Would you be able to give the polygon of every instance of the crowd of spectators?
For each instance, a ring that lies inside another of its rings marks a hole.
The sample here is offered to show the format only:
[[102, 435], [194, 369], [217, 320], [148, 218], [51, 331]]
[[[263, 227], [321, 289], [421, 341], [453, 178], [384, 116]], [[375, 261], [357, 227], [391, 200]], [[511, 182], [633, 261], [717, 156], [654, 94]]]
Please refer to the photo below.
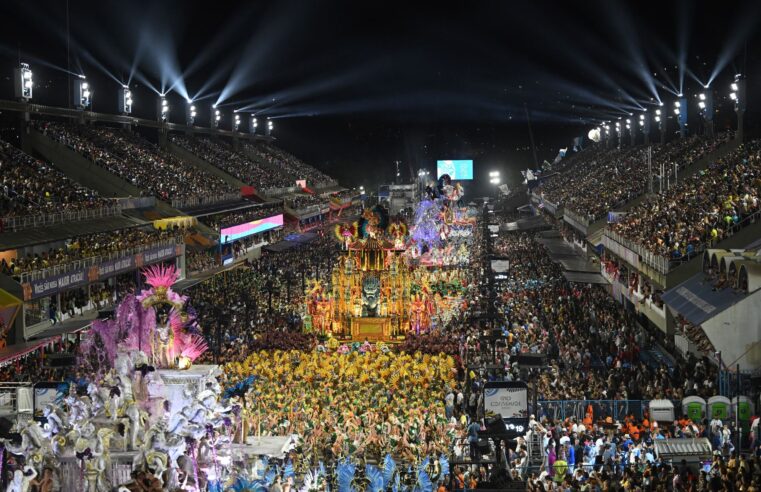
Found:
[[162, 200], [221, 197], [236, 191], [221, 179], [198, 168], [163, 150], [131, 131], [101, 126], [65, 124], [52, 122], [37, 122], [33, 125], [40, 131], [57, 142], [61, 143], [107, 170]]
[[171, 140], [176, 144], [186, 149], [205, 161], [225, 171], [233, 176], [263, 192], [273, 188], [279, 188], [295, 186], [295, 182], [284, 174], [272, 168], [268, 168], [247, 157], [243, 153], [233, 151], [223, 144], [205, 138], [195, 137], [191, 138], [172, 134]]
[[0, 270], [5, 274], [14, 276], [55, 266], [60, 266], [78, 260], [105, 255], [135, 248], [147, 247], [158, 242], [170, 239], [181, 241], [185, 231], [178, 229], [172, 229], [162, 230], [150, 228], [128, 228], [118, 230], [85, 235], [69, 238], [59, 247], [52, 247], [41, 253], [30, 253], [25, 256], [0, 261]]
[[[300, 312], [303, 305], [304, 287], [308, 280], [318, 278], [324, 281], [329, 278], [337, 242], [321, 230], [318, 238], [307, 245], [276, 253], [263, 251], [260, 258], [242, 266], [214, 276], [188, 290], [190, 301], [200, 316], [200, 325], [206, 330], [212, 349], [204, 357], [210, 361], [217, 353], [217, 341], [221, 341], [219, 361], [226, 362], [241, 360], [248, 354], [248, 345], [265, 332], [297, 331], [301, 326]], [[216, 329], [222, 330], [217, 337]]]
[[654, 254], [673, 259], [679, 259], [692, 256], [704, 244], [714, 244], [731, 235], [733, 231], [745, 224], [745, 219], [759, 211], [759, 191], [761, 187], [761, 140], [752, 140], [713, 163], [707, 169], [681, 179], [678, 185], [673, 187], [665, 194], [650, 197], [630, 210], [622, 220], [612, 226], [613, 231], [638, 244]]
[[652, 347], [656, 344], [655, 337], [641, 328], [602, 287], [568, 283], [563, 277], [561, 268], [551, 260], [543, 246], [530, 233], [513, 233], [499, 237], [494, 246], [494, 252], [510, 260], [510, 279], [498, 285], [497, 304], [508, 320], [509, 342], [502, 355], [509, 365], [510, 358], [521, 353], [548, 353], [551, 362], [548, 369], [535, 378], [540, 400], [566, 400], [617, 399], [621, 400], [678, 399], [694, 394], [714, 396], [715, 382], [712, 366], [705, 360], [682, 361], [671, 366], [645, 364], [639, 353]]
[[[598, 149], [594, 151], [582, 151], [573, 158], [573, 165], [566, 166], [563, 171], [543, 182], [540, 189], [544, 194], [545, 199], [556, 205], [563, 206], [592, 221], [602, 218], [610, 211], [645, 193], [649, 187], [648, 154], [648, 147], [638, 146], [619, 149]], [[673, 183], [675, 171], [678, 179], [682, 170], [715, 150], [730, 139], [731, 133], [721, 133], [715, 138], [696, 136], [673, 140], [663, 145], [653, 146], [650, 168], [654, 174], [659, 174], [662, 166], [665, 172], [663, 179], [665, 188], [667, 182]]]
[[23, 152], [7, 142], [0, 140], [0, 232], [2, 232], [2, 218], [7, 217], [74, 211], [97, 208], [111, 205], [114, 201], [98, 197], [97, 193], [72, 181], [51, 165], [41, 161]]
[[307, 194], [291, 195], [284, 198], [285, 205], [289, 208], [296, 210], [300, 210], [315, 205], [323, 205], [327, 204], [327, 199], [316, 195]]
[[261, 160], [280, 169], [294, 179], [306, 179], [310, 185], [334, 181], [329, 176], [313, 167], [308, 165], [291, 154], [268, 144], [251, 144], [245, 143], [246, 150], [256, 156]]

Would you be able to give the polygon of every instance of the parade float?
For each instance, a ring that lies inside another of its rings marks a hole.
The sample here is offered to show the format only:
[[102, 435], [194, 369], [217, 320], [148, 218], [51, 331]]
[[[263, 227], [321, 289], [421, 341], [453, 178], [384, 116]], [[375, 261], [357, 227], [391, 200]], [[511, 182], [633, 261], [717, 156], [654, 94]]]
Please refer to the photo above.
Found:
[[[305, 293], [304, 316], [312, 330], [320, 334], [334, 336], [342, 340], [400, 342], [409, 333], [420, 334], [447, 323], [457, 309], [466, 283], [462, 270], [470, 261], [469, 248], [472, 238], [475, 219], [473, 210], [457, 205], [463, 193], [461, 187], [442, 175], [437, 188], [418, 203], [411, 227], [400, 218], [390, 218], [387, 210], [380, 204], [365, 210], [357, 221], [335, 225], [335, 237], [342, 245], [342, 253], [331, 275], [329, 283], [311, 282]], [[456, 288], [442, 288], [442, 284], [448, 285]]]
[[29, 488], [30, 477], [48, 477], [55, 483], [53, 490], [99, 492], [110, 491], [133, 480], [135, 471], [149, 476], [165, 490], [221, 491], [240, 479], [250, 480], [252, 466], [262, 454], [282, 455], [290, 442], [288, 436], [264, 442], [247, 443], [241, 430], [240, 407], [225, 399], [216, 377], [221, 373], [217, 366], [192, 364], [208, 348], [196, 325], [193, 310], [187, 308], [187, 298], [171, 290], [179, 275], [173, 266], [154, 265], [144, 270], [146, 289], [136, 296], [128, 295], [117, 308], [114, 319], [95, 321], [80, 346], [78, 373], [85, 376], [59, 385], [57, 400], [45, 406], [41, 420], [32, 420], [19, 413], [14, 429], [16, 438], [4, 442], [4, 457], [14, 474], [8, 490], [21, 492]]

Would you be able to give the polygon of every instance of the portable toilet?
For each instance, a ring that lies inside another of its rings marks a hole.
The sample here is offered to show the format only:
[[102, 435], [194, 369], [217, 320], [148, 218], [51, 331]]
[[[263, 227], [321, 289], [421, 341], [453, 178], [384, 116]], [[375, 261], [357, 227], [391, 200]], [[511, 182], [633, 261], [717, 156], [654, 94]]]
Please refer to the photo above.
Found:
[[740, 395], [731, 399], [731, 406], [732, 418], [737, 414], [739, 423], [745, 435], [749, 432], [751, 418], [754, 414], [754, 406], [752, 401], [747, 396]]
[[663, 399], [661, 400], [651, 400], [649, 404], [649, 414], [651, 419], [660, 422], [666, 422], [673, 423], [675, 419], [674, 406], [672, 400]]
[[707, 402], [708, 417], [711, 419], [717, 418], [723, 421], [729, 420], [730, 414], [730, 410], [731, 402], [729, 398], [722, 396], [714, 396], [709, 398]]
[[683, 415], [687, 415], [689, 419], [696, 423], [702, 422], [702, 421], [706, 414], [706, 401], [702, 397], [696, 396], [690, 396], [683, 399], [681, 403], [681, 410]]

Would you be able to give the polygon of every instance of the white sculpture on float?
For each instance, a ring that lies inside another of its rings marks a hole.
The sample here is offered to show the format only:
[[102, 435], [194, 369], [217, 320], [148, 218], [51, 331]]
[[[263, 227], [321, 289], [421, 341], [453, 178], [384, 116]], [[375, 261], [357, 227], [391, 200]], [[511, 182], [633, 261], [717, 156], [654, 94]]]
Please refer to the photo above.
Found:
[[[118, 459], [131, 456], [130, 466], [152, 470], [164, 489], [173, 489], [185, 483], [196, 485], [214, 483], [221, 490], [221, 481], [230, 476], [230, 470], [220, 466], [219, 453], [229, 457], [229, 450], [222, 449], [229, 443], [225, 432], [218, 432], [231, 409], [219, 405], [221, 388], [212, 375], [215, 367], [190, 368], [190, 363], [206, 350], [205, 341], [192, 329], [193, 318], [184, 312], [186, 298], [173, 292], [170, 285], [178, 278], [174, 267], [156, 267], [146, 271], [146, 283], [152, 287], [136, 297], [128, 297], [118, 306], [115, 320], [96, 322], [81, 347], [82, 372], [92, 373], [94, 378], [59, 389], [58, 409], [52, 404], [42, 411], [48, 422], [43, 426], [34, 421], [16, 424], [22, 440], [5, 444], [7, 452], [24, 457], [27, 468], [14, 470], [14, 477], [7, 491], [20, 492], [29, 490], [29, 476], [37, 476], [47, 466], [59, 475], [62, 490], [79, 490], [89, 492], [105, 492], [124, 484], [114, 480], [114, 452], [123, 452]], [[170, 307], [164, 326], [156, 327], [156, 310]], [[170, 332], [154, 333], [166, 327]]]

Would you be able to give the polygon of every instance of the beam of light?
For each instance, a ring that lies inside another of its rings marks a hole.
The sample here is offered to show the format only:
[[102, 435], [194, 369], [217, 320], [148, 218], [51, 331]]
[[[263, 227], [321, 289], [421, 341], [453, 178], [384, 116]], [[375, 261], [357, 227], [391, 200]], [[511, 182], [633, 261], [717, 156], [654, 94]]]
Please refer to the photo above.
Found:
[[124, 81], [120, 79], [95, 58], [90, 52], [81, 47], [78, 47], [79, 54], [88, 64], [93, 66], [116, 82], [120, 86], [125, 85]]
[[[207, 78], [201, 87], [190, 97], [194, 100], [205, 99], [209, 96], [209, 92], [213, 86], [220, 82], [225, 76], [228, 76], [235, 63], [234, 59], [229, 59], [221, 65], [215, 68], [212, 72], [211, 76]], [[219, 91], [215, 91], [211, 93], [214, 97], [218, 97], [220, 93]]]
[[[48, 61], [22, 51], [21, 60], [32, 65], [32, 71], [34, 65], [43, 66], [58, 71], [74, 76], [79, 76], [81, 73], [70, 71], [65, 68], [52, 63]], [[18, 48], [14, 47], [12, 48], [6, 45], [0, 45], [0, 52], [10, 58], [15, 60], [18, 56]]]
[[660, 101], [659, 95], [641, 48], [637, 31], [633, 26], [630, 20], [631, 16], [625, 2], [603, 2], [603, 4], [608, 10], [608, 16], [612, 23], [617, 36], [628, 55], [623, 58], [629, 62], [623, 64], [631, 73], [639, 78], [650, 92], [651, 96]]
[[[226, 101], [244, 89], [260, 82], [269, 71], [266, 66], [268, 59], [288, 45], [288, 39], [303, 26], [303, 24], [311, 18], [311, 8], [293, 8], [285, 2], [274, 2], [278, 10], [256, 29], [244, 48], [237, 64], [230, 75], [216, 102], [218, 104]], [[318, 2], [314, 2], [313, 8], [317, 7]]]
[[366, 60], [363, 64], [355, 64], [347, 71], [334, 74], [327, 78], [310, 82], [283, 90], [273, 94], [269, 94], [241, 101], [237, 100], [222, 104], [222, 106], [238, 106], [245, 110], [260, 109], [265, 106], [274, 104], [281, 105], [332, 92], [336, 92], [352, 86], [359, 86], [362, 82], [375, 80], [391, 62], [404, 63], [400, 56], [387, 55]]
[[761, 2], [751, 2], [749, 4], [735, 12], [738, 17], [731, 25], [729, 38], [725, 42], [719, 54], [713, 70], [710, 75], [706, 85], [711, 85], [720, 72], [727, 66], [741, 47], [753, 33], [757, 24], [758, 24], [761, 11]]

